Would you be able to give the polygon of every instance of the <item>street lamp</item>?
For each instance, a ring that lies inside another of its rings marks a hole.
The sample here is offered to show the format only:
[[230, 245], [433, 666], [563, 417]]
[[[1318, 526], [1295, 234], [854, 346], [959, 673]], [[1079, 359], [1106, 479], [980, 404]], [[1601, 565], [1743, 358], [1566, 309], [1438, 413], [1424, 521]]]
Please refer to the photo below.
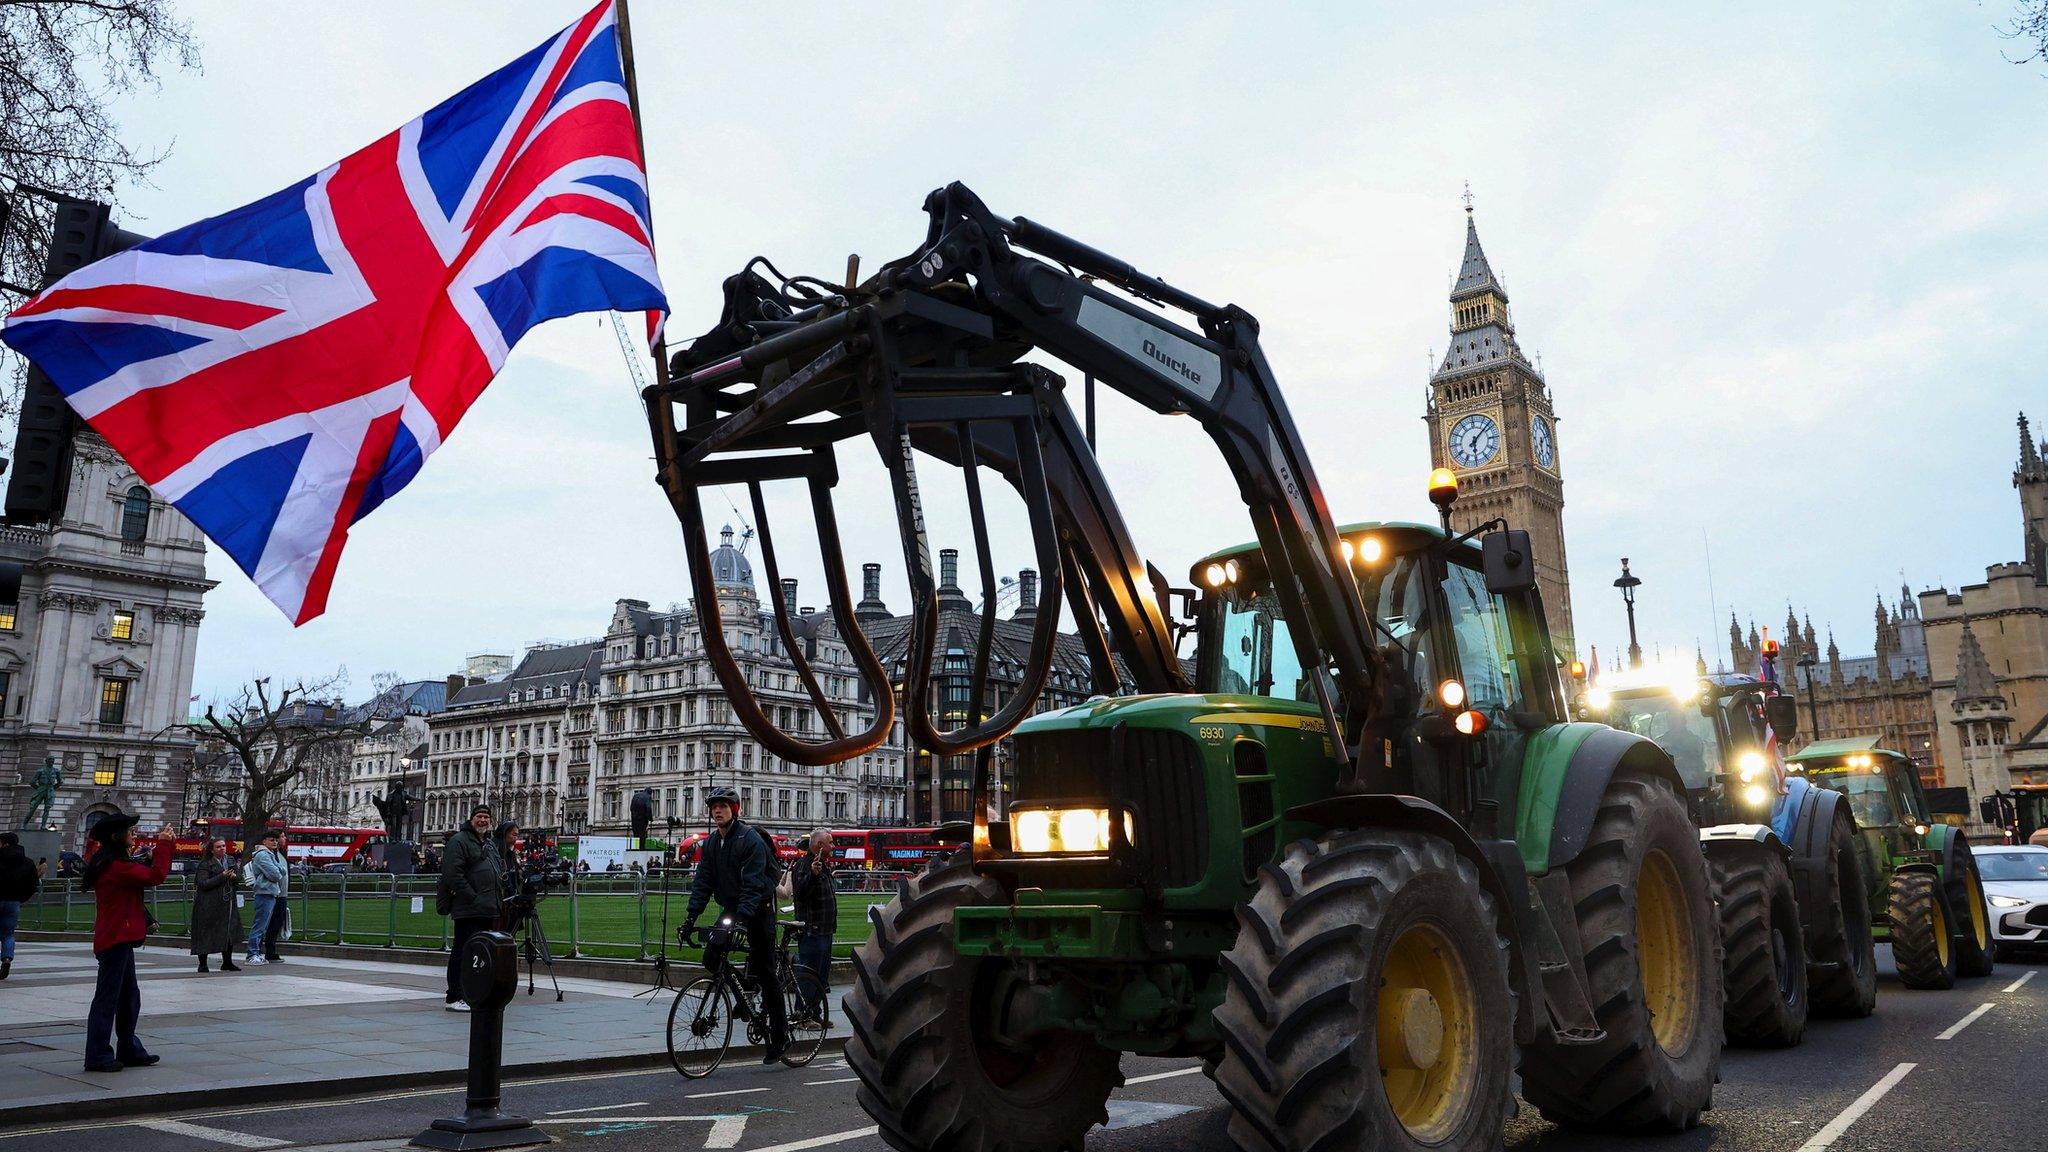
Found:
[[1622, 574], [1612, 585], [1621, 590], [1626, 607], [1630, 640], [1628, 655], [1630, 669], [1641, 668], [1641, 651], [1638, 641], [1634, 611], [1635, 601], [1635, 589], [1643, 582], [1631, 574], [1628, 557], [1621, 559]]
[[1819, 661], [1812, 652], [1804, 652], [1796, 663], [1805, 673], [1805, 690], [1809, 707], [1811, 735], [1808, 740], [1813, 741], [1820, 739], [1820, 727], [1818, 722], [1817, 703], [1814, 686], [1815, 670]]

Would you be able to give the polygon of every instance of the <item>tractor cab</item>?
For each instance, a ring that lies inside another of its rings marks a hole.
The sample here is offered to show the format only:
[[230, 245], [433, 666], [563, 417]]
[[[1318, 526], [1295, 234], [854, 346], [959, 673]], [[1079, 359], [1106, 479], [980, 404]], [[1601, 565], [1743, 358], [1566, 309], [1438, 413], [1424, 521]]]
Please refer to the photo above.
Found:
[[1755, 824], [1770, 823], [1777, 796], [1768, 744], [1772, 738], [1791, 739], [1797, 728], [1795, 700], [1776, 683], [1724, 672], [1700, 677], [1689, 672], [1673, 677], [1626, 677], [1605, 680], [1584, 692], [1582, 711], [1590, 718], [1651, 738], [1671, 755], [1692, 800], [1696, 818], [1704, 825], [1733, 821]]
[[[1378, 623], [1376, 646], [1388, 673], [1384, 689], [1399, 706], [1380, 711], [1387, 725], [1361, 744], [1366, 780], [1372, 791], [1443, 796], [1461, 820], [1504, 797], [1511, 807], [1524, 746], [1532, 733], [1565, 719], [1561, 681], [1537, 593], [1532, 586], [1495, 592], [1489, 585], [1485, 551], [1475, 541], [1450, 539], [1439, 527], [1406, 522], [1363, 522], [1339, 527], [1343, 555], [1368, 615]], [[1256, 544], [1211, 553], [1195, 563], [1190, 576], [1204, 590], [1197, 611], [1196, 681], [1201, 691], [1313, 702], [1312, 680], [1299, 663], [1275, 588]]]
[[1894, 853], [1919, 851], [1919, 840], [1927, 835], [1933, 819], [1912, 760], [1899, 753], [1877, 747], [1873, 736], [1814, 742], [1787, 759], [1790, 771], [1803, 775], [1811, 784], [1844, 794], [1860, 829], [1883, 833], [1886, 842], [1895, 845]]

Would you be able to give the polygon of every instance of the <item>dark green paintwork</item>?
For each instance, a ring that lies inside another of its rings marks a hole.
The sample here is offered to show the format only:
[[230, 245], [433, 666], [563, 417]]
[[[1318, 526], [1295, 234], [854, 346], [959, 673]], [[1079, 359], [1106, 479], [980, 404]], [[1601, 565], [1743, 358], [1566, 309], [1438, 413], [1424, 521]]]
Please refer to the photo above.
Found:
[[1569, 778], [1572, 758], [1588, 738], [1606, 726], [1592, 723], [1569, 723], [1550, 726], [1535, 734], [1527, 744], [1517, 797], [1498, 797], [1503, 808], [1514, 813], [1514, 836], [1526, 869], [1532, 877], [1548, 872], [1552, 837], [1559, 800]]

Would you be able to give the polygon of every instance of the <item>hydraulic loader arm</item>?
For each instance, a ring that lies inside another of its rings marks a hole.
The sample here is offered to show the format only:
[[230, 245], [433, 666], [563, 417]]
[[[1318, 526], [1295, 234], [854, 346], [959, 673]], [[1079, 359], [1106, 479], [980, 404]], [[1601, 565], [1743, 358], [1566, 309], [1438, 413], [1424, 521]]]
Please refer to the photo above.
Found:
[[[674, 361], [671, 379], [647, 391], [661, 481], [683, 518], [694, 573], [703, 550], [701, 509], [689, 516], [697, 485], [746, 479], [751, 469], [791, 451], [828, 452], [831, 443], [867, 431], [892, 473], [918, 620], [929, 622], [933, 595], [911, 448], [959, 463], [971, 455], [1017, 486], [1031, 512], [1050, 601], [1060, 593], [1055, 571], [1074, 570], [1110, 623], [1138, 679], [1180, 685], [1162, 617], [1093, 459], [1057, 392], [1017, 359], [1039, 348], [1157, 412], [1192, 414], [1222, 452], [1250, 512], [1302, 662], [1345, 753], [1369, 725], [1380, 676], [1369, 620], [1342, 559], [1340, 541], [1294, 424], [1259, 346], [1256, 320], [1237, 307], [1212, 305], [1030, 220], [998, 218], [958, 183], [931, 194], [926, 244], [853, 289], [748, 298], [728, 281], [727, 319]], [[978, 713], [949, 750], [983, 746], [1029, 714], [1027, 702], [984, 724]], [[914, 667], [905, 684], [913, 731], [926, 741], [938, 734], [920, 720], [919, 689], [930, 673]], [[1098, 281], [1193, 316], [1199, 332], [1101, 287]], [[969, 501], [980, 551], [985, 551], [979, 496], [969, 473]], [[1067, 544], [1053, 567], [1047, 540], [1063, 535]], [[931, 638], [913, 626], [913, 659]], [[850, 635], [857, 662], [865, 643]]]

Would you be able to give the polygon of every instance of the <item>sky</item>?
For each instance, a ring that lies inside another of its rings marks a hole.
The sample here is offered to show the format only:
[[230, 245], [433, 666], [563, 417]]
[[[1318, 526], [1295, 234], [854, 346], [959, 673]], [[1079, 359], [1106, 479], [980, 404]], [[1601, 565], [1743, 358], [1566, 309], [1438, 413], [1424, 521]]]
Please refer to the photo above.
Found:
[[[2003, 1], [1818, 5], [1148, 5], [1020, 4], [708, 5], [642, 1], [633, 12], [658, 249], [678, 337], [716, 321], [720, 282], [754, 256], [836, 280], [855, 251], [870, 269], [922, 240], [926, 192], [961, 179], [999, 212], [1041, 220], [1202, 296], [1249, 309], [1339, 519], [1428, 519], [1425, 382], [1448, 337], [1446, 294], [1463, 247], [1465, 185], [1526, 351], [1539, 355], [1558, 410], [1567, 544], [1580, 642], [1610, 654], [1628, 635], [1612, 578], [1630, 557], [1646, 651], [1725, 647], [1727, 614], [1774, 624], [1793, 603], [1850, 655], [1869, 652], [1877, 597], [1983, 580], [1985, 565], [2019, 558], [2015, 413], [2048, 427], [2039, 285], [2048, 281], [2048, 68], [2007, 64]], [[322, 675], [345, 666], [359, 696], [377, 671], [438, 678], [471, 654], [602, 633], [616, 598], [687, 601], [681, 534], [657, 486], [627, 360], [604, 319], [586, 315], [536, 329], [417, 480], [353, 531], [325, 617], [294, 630], [219, 550], [212, 552], [195, 692], [211, 699], [255, 675]], [[186, 4], [204, 64], [115, 109], [127, 139], [170, 156], [127, 200], [122, 225], [154, 234], [277, 191], [386, 133], [570, 23], [583, 3], [356, 3], [345, 5]], [[1251, 536], [1235, 487], [1194, 425], [1104, 400], [1100, 454], [1142, 551], [1179, 582], [1198, 555]], [[891, 606], [906, 607], [900, 550], [874, 462], [858, 460], [841, 506], [849, 563], [883, 562]], [[777, 537], [806, 603], [823, 603], [794, 520]], [[1029, 539], [1005, 508], [996, 567], [1028, 565]], [[934, 543], [969, 547], [954, 501], [934, 496]]]

